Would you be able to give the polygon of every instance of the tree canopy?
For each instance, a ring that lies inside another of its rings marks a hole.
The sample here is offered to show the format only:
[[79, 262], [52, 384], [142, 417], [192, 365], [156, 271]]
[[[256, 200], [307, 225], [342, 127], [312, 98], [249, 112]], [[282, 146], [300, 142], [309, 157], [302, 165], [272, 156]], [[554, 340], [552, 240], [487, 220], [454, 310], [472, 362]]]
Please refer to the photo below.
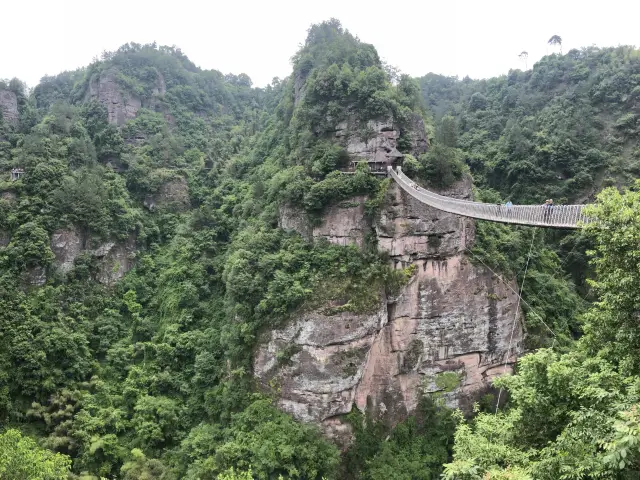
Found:
[[[80, 69], [46, 77], [30, 92], [17, 78], [0, 84], [17, 97], [18, 122], [0, 118], [0, 175], [0, 220], [0, 478], [76, 479], [302, 479], [401, 480], [505, 478], [518, 479], [637, 478], [640, 459], [637, 441], [640, 343], [637, 328], [640, 184], [633, 182], [639, 171], [640, 53], [632, 47], [586, 48], [544, 57], [531, 68], [486, 80], [459, 79], [430, 74], [414, 80], [383, 63], [376, 50], [332, 20], [312, 26], [294, 58], [292, 75], [256, 89], [247, 75], [200, 69], [177, 47], [129, 43]], [[256, 386], [252, 359], [263, 333], [285, 326], [294, 315], [330, 298], [348, 312], [368, 313], [379, 306], [381, 291], [391, 297], [407, 279], [407, 271], [393, 266], [368, 234], [360, 248], [310, 240], [279, 227], [279, 210], [287, 205], [313, 226], [327, 208], [365, 194], [365, 215], [374, 219], [385, 200], [389, 182], [371, 175], [364, 164], [346, 176], [338, 171], [353, 159], [336, 134], [339, 124], [361, 139], [370, 139], [376, 123], [393, 124], [406, 172], [423, 185], [441, 189], [471, 175], [477, 199], [488, 202], [536, 203], [553, 196], [557, 203], [598, 201], [589, 213], [598, 219], [578, 233], [549, 232], [478, 222], [471, 261], [490, 266], [496, 273], [521, 282], [529, 248], [533, 245], [523, 297], [529, 354], [520, 359], [515, 374], [495, 382], [508, 393], [506, 405], [496, 413], [494, 399], [486, 398], [468, 419], [451, 411], [440, 395], [424, 394], [413, 412], [393, 425], [354, 410], [345, 420], [353, 436], [349, 450], [343, 452], [314, 425], [299, 422], [278, 408], [278, 386]], [[11, 182], [8, 171], [23, 168], [22, 178]], [[418, 140], [431, 144], [426, 152], [412, 148]]]

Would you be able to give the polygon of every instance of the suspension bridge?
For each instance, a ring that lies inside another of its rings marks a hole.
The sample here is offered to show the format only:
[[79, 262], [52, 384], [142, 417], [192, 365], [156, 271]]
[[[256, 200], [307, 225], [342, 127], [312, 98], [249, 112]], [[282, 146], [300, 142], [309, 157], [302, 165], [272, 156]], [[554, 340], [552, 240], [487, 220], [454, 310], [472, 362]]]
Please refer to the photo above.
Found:
[[404, 191], [421, 202], [443, 211], [459, 215], [496, 222], [544, 227], [577, 229], [590, 220], [582, 212], [584, 205], [558, 205], [548, 209], [541, 205], [508, 206], [500, 204], [496, 205], [457, 199], [440, 195], [420, 187], [403, 173], [399, 165], [395, 171], [390, 165], [387, 172]]

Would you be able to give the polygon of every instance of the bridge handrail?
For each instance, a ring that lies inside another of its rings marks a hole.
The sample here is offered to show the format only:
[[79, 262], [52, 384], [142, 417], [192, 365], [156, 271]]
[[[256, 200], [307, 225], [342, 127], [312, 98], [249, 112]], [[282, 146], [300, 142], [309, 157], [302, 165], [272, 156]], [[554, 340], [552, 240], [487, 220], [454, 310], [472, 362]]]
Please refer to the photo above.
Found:
[[497, 205], [457, 199], [440, 195], [420, 187], [402, 172], [401, 167], [398, 166], [396, 172], [389, 166], [388, 171], [392, 178], [409, 194], [420, 201], [435, 208], [451, 213], [481, 219], [506, 223], [559, 228], [580, 228], [581, 224], [588, 223], [589, 219], [581, 213], [584, 205], [554, 205], [550, 211], [545, 209], [543, 205], [506, 206], [501, 204]]

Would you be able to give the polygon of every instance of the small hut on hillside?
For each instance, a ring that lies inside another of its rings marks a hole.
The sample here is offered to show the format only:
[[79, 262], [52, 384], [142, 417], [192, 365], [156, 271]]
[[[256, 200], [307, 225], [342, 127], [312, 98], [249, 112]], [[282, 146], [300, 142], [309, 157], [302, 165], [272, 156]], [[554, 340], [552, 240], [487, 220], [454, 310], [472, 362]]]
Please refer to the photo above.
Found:
[[24, 174], [25, 173], [24, 169], [20, 168], [15, 168], [11, 170], [11, 180], [14, 181], [19, 180]]

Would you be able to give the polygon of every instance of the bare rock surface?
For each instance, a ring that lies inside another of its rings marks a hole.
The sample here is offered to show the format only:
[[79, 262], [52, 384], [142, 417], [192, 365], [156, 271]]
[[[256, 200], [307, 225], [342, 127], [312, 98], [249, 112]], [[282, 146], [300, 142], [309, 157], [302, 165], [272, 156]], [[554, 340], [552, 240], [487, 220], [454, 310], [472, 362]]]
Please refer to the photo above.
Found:
[[15, 126], [18, 123], [19, 117], [17, 98], [16, 94], [12, 91], [8, 90], [0, 90], [0, 111], [5, 122]]
[[364, 160], [370, 162], [382, 162], [390, 164], [404, 156], [397, 150], [397, 141], [400, 135], [399, 129], [395, 126], [391, 120], [386, 121], [368, 121], [366, 128], [362, 131], [357, 129], [346, 121], [339, 123], [336, 128], [335, 135], [337, 137], [346, 143], [346, 148], [352, 160]]
[[129, 239], [123, 242], [109, 242], [102, 245], [97, 249], [89, 252], [100, 259], [100, 269], [97, 275], [96, 280], [103, 284], [112, 286], [126, 274], [134, 265], [136, 247], [134, 238], [130, 237]]
[[[406, 266], [412, 261], [434, 257], [441, 258], [456, 254], [473, 244], [475, 237], [475, 224], [472, 219], [450, 214], [425, 205], [407, 194], [393, 182], [387, 196], [387, 206], [382, 212], [375, 226], [380, 250], [389, 252], [395, 262]], [[460, 199], [467, 200], [471, 198], [471, 179], [465, 178], [450, 188], [439, 192], [444, 195]]]
[[[471, 263], [463, 251], [473, 245], [475, 228], [473, 220], [442, 212], [420, 203], [392, 184], [389, 190], [386, 204], [374, 226], [380, 249], [389, 253], [395, 269], [411, 267], [416, 271], [410, 281], [395, 298], [380, 297], [380, 308], [375, 312], [361, 315], [344, 313], [327, 317], [323, 309], [299, 314], [285, 328], [269, 332], [257, 348], [254, 359], [254, 374], [265, 389], [277, 385], [280, 407], [301, 420], [313, 422], [321, 426], [327, 435], [346, 445], [350, 440], [350, 427], [340, 419], [355, 406], [393, 425], [414, 411], [422, 391], [438, 391], [437, 379], [442, 373], [454, 372], [459, 380], [457, 386], [444, 396], [450, 405], [465, 408], [490, 388], [492, 378], [511, 369], [511, 365], [522, 351], [523, 330], [521, 315], [515, 316], [517, 295], [485, 269]], [[358, 243], [353, 232], [366, 231], [361, 210], [354, 207], [352, 213], [335, 208], [328, 209], [320, 225], [311, 231], [312, 236], [322, 236], [339, 244]], [[467, 178], [441, 193], [463, 199], [471, 198], [471, 183]], [[289, 211], [285, 222], [281, 210], [281, 222], [297, 230], [301, 220]], [[365, 199], [359, 198], [352, 203], [363, 204]]]
[[65, 229], [54, 232], [51, 239], [51, 248], [55, 256], [55, 265], [64, 275], [72, 269], [76, 258], [83, 250], [82, 240], [80, 236], [75, 230], [69, 229]]
[[355, 244], [353, 245], [363, 246], [366, 234], [372, 229], [365, 216], [365, 203], [367, 199], [365, 196], [358, 196], [328, 207], [324, 213], [318, 225], [311, 225], [307, 216], [302, 209], [288, 205], [280, 206], [279, 227], [288, 231], [295, 231], [309, 241], [322, 238], [332, 243], [343, 246]]
[[[472, 265], [462, 254], [442, 259], [429, 259], [417, 261], [417, 273], [388, 310], [388, 322], [378, 335], [370, 352], [365, 371], [356, 392], [356, 404], [361, 409], [372, 408], [377, 416], [389, 418], [395, 424], [415, 409], [421, 388], [426, 391], [438, 390], [435, 380], [441, 372], [456, 372], [460, 377], [460, 385], [447, 397], [451, 406], [466, 407], [489, 386], [491, 378], [507, 359], [509, 364], [514, 361], [514, 353], [522, 350], [522, 330], [519, 320], [514, 317], [516, 297], [508, 288], [494, 279], [491, 273]], [[508, 360], [507, 355], [511, 330], [515, 320], [516, 330]]]
[[160, 105], [160, 101], [166, 92], [166, 85], [163, 76], [158, 72], [154, 87], [151, 96], [144, 98], [127, 91], [119, 85], [118, 80], [119, 73], [117, 68], [110, 68], [93, 77], [90, 82], [85, 100], [96, 99], [104, 105], [107, 109], [109, 123], [120, 126], [124, 125], [127, 121], [134, 118], [140, 108], [147, 108], [154, 109]]
[[303, 99], [306, 88], [306, 75], [299, 71], [296, 71], [294, 75], [294, 106], [298, 106]]
[[134, 265], [136, 248], [135, 239], [131, 237], [125, 241], [115, 242], [105, 242], [100, 244], [95, 248], [87, 248], [91, 241], [83, 241], [82, 236], [73, 229], [62, 229], [52, 233], [51, 247], [55, 257], [54, 266], [65, 275], [73, 268], [75, 259], [82, 253], [86, 253], [100, 259], [100, 267], [95, 279], [106, 285], [113, 285], [125, 275]]
[[312, 227], [306, 214], [302, 209], [286, 204], [281, 206], [280, 205], [279, 213], [278, 226], [286, 231], [293, 231], [299, 233], [304, 238], [308, 240], [312, 239]]
[[300, 419], [308, 421], [323, 421], [337, 415], [349, 412], [354, 401], [357, 387], [363, 375], [367, 357], [379, 331], [387, 321], [386, 306], [382, 301], [377, 312], [369, 314], [342, 313], [329, 316], [318, 311], [305, 314], [284, 329], [271, 331], [257, 353], [255, 361], [255, 375], [266, 385], [275, 379], [284, 394], [280, 401], [282, 407]]
[[149, 195], [144, 199], [144, 206], [148, 209], [152, 211], [158, 208], [165, 208], [177, 211], [181, 211], [187, 209], [190, 202], [188, 185], [186, 179], [182, 177], [177, 177], [163, 184], [157, 194]]
[[411, 149], [413, 154], [417, 156], [424, 153], [428, 150], [429, 143], [423, 118], [419, 114], [414, 114], [413, 119], [412, 142], [411, 141], [412, 147]]
[[341, 245], [349, 245], [354, 244], [359, 246], [363, 246], [366, 233], [371, 230], [366, 218], [364, 209], [365, 205], [366, 197], [362, 196], [351, 198], [349, 201], [341, 202], [328, 208], [323, 215], [321, 223], [312, 229], [312, 236], [314, 239], [323, 238], [327, 239], [330, 243]]
[[118, 72], [114, 67], [94, 76], [91, 80], [87, 94], [87, 99], [93, 98], [96, 99], [105, 106], [107, 110], [109, 123], [121, 126], [128, 120], [135, 118], [137, 112], [142, 106], [142, 100], [138, 97], [129, 93], [124, 92], [119, 85], [117, 80]]

